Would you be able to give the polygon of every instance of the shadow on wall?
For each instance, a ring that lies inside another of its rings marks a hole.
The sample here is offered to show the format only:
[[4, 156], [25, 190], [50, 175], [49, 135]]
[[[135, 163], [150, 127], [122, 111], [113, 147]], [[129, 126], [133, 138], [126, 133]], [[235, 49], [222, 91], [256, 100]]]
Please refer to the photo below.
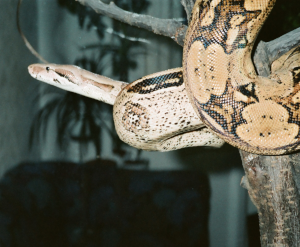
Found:
[[0, 182], [0, 246], [6, 247], [61, 246], [86, 246], [133, 247], [137, 246], [150, 247], [171, 246], [169, 247], [195, 246], [208, 247], [208, 222], [210, 189], [207, 176], [199, 172], [183, 171], [159, 172], [120, 170], [116, 168], [116, 164], [106, 160], [98, 160], [79, 166], [78, 164], [57, 162], [24, 163], [9, 171]]
[[206, 173], [209, 172], [222, 172], [227, 171], [233, 168], [241, 168], [242, 170], [242, 165], [241, 160], [238, 149], [228, 144], [224, 144], [221, 148], [201, 147], [197, 147], [182, 149], [177, 151], [178, 159], [182, 160], [182, 162], [186, 167], [188, 169], [194, 169], [199, 170]]

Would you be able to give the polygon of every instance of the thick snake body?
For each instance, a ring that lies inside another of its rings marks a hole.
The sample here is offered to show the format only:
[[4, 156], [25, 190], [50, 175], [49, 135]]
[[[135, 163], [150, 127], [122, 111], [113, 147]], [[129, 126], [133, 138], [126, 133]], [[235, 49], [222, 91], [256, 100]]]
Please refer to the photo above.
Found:
[[206, 145], [217, 147], [223, 145], [223, 140], [241, 149], [258, 154], [281, 154], [291, 152], [299, 149], [300, 133], [300, 90], [300, 48], [293, 49], [272, 64], [272, 73], [269, 78], [257, 76], [251, 58], [251, 51], [257, 35], [274, 4], [275, 0], [196, 0], [186, 37], [183, 58], [183, 68], [173, 69], [146, 76], [129, 84], [112, 80], [92, 73], [70, 65], [56, 65], [52, 64], [42, 65], [36, 64], [29, 66], [29, 72], [34, 78], [67, 90], [75, 92], [114, 105], [114, 121], [117, 132], [122, 140], [135, 147], [148, 150], [168, 151], [185, 147]]
[[106, 77], [95, 74], [72, 65], [38, 64], [34, 64], [28, 67], [30, 75], [39, 80], [63, 89], [83, 95], [113, 105], [113, 112], [115, 127], [120, 139], [132, 146], [140, 149], [152, 151], [168, 151], [186, 147], [199, 146], [204, 146], [219, 147], [224, 144], [224, 141], [209, 131], [200, 120], [189, 101], [183, 81], [182, 68], [173, 69], [146, 76], [129, 84], [122, 82], [113, 80]]
[[[290, 67], [286, 67], [275, 73], [271, 74], [269, 78], [257, 76], [251, 58], [251, 51], [257, 35], [275, 3], [275, 0], [197, 0], [192, 13], [192, 18], [187, 33], [184, 47], [183, 72], [187, 90], [195, 110], [203, 122], [216, 134], [229, 143], [243, 150], [259, 154], [282, 154], [299, 149], [299, 128], [300, 124], [299, 120], [299, 87], [299, 63]], [[299, 49], [288, 56], [292, 57], [299, 55]]]
[[153, 74], [142, 78], [126, 86], [118, 96], [114, 105], [114, 121], [117, 132], [120, 138], [131, 145], [142, 149], [153, 150], [166, 151], [195, 146], [208, 146], [219, 147], [225, 142], [210, 132], [199, 119], [191, 105], [185, 89], [185, 85], [183, 81], [182, 68], [178, 68]]

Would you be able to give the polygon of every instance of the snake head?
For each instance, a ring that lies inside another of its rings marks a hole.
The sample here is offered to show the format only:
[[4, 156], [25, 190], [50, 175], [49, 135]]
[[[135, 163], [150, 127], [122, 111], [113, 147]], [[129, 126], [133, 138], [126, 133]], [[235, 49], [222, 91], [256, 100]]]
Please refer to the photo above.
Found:
[[81, 84], [80, 83], [78, 79], [78, 73], [79, 75], [81, 69], [79, 67], [72, 65], [66, 65], [46, 64], [33, 64], [28, 67], [29, 74], [36, 79], [55, 86], [63, 89], [68, 90], [72, 84], [77, 85]]
[[34, 78], [41, 81], [65, 90], [79, 94], [113, 105], [117, 96], [120, 92], [127, 84], [123, 82], [113, 80], [104, 76], [98, 75], [73, 65], [40, 64], [33, 64], [28, 67], [29, 74]]

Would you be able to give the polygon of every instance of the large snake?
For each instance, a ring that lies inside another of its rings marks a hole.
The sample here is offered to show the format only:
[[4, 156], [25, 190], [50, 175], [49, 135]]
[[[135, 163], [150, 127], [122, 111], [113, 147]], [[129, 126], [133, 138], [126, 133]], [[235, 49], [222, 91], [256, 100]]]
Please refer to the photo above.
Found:
[[183, 59], [183, 68], [173, 69], [146, 76], [129, 84], [113, 80], [81, 69], [73, 65], [37, 64], [29, 65], [29, 72], [34, 78], [67, 90], [72, 91], [114, 105], [113, 111], [116, 130], [121, 139], [131, 145], [140, 149], [167, 151], [192, 146], [221, 146], [224, 140], [234, 146], [246, 151], [259, 154], [282, 154], [294, 151], [300, 148], [300, 109], [300, 48], [293, 49], [274, 62], [269, 78], [257, 76], [251, 58], [251, 52], [258, 33], [275, 3], [275, 0], [197, 0], [193, 9], [190, 22], [185, 41]]

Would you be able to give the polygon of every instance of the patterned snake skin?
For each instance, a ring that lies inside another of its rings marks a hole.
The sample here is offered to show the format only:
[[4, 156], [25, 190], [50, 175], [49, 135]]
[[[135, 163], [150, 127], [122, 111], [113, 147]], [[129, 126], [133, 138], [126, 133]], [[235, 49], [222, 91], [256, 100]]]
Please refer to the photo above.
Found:
[[257, 76], [251, 58], [252, 47], [259, 31], [275, 3], [273, 0], [197, 0], [192, 13], [192, 19], [187, 32], [184, 49], [183, 72], [187, 90], [195, 110], [203, 122], [216, 134], [229, 143], [243, 150], [259, 154], [281, 154], [293, 151], [300, 148], [299, 143], [299, 103], [300, 89], [299, 80], [299, 48], [286, 55], [289, 61], [285, 63], [267, 78]]
[[148, 150], [168, 151], [191, 146], [211, 146], [218, 147], [222, 145], [224, 140], [232, 145], [249, 152], [260, 154], [274, 155], [288, 153], [299, 149], [300, 105], [300, 48], [293, 49], [273, 63], [269, 78], [257, 76], [251, 58], [251, 52], [257, 35], [275, 3], [275, 0], [197, 0], [193, 9], [191, 18], [185, 41], [183, 59], [183, 68], [173, 69], [146, 76], [129, 84], [115, 81], [70, 65], [36, 64], [29, 66], [29, 73], [35, 78], [55, 86], [106, 102], [114, 105], [114, 119], [117, 132], [122, 140], [135, 147]]

